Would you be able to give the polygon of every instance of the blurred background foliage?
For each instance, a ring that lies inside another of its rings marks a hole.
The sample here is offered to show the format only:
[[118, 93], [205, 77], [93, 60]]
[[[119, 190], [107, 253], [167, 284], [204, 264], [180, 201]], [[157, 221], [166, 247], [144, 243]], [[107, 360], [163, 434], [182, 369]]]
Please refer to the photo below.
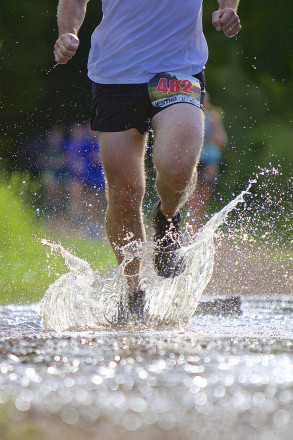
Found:
[[[36, 222], [36, 212], [28, 201], [28, 194], [35, 194], [36, 183], [28, 173], [19, 172], [10, 174], [9, 178], [0, 173], [0, 267], [0, 304], [6, 304], [14, 302], [29, 302], [41, 298], [48, 287], [59, 275], [69, 272], [60, 253], [52, 252], [49, 246], [42, 245], [41, 239], [47, 238], [49, 242], [58, 242], [61, 233], [53, 232], [48, 237], [48, 228], [41, 222]], [[114, 255], [109, 245], [103, 241], [93, 244], [93, 240], [76, 234], [67, 236], [63, 232], [62, 237], [62, 245], [80, 258], [86, 258], [92, 268], [101, 271], [105, 271], [112, 267], [115, 263]]]

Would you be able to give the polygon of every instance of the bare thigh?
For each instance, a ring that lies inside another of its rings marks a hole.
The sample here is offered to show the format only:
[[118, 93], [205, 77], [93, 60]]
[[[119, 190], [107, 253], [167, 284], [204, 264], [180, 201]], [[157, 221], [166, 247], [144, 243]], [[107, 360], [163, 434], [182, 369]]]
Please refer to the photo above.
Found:
[[135, 128], [121, 132], [99, 132], [98, 135], [101, 157], [105, 172], [108, 192], [129, 192], [143, 191], [144, 185], [144, 159], [145, 147], [147, 135], [141, 135]]
[[204, 127], [204, 114], [202, 110], [194, 105], [184, 103], [180, 103], [171, 106], [158, 113], [152, 120], [152, 125], [154, 132], [154, 154], [153, 158], [155, 167], [162, 178], [170, 179], [174, 179], [178, 181], [178, 186], [185, 186], [187, 181], [191, 179], [195, 167], [198, 161], [203, 141]]

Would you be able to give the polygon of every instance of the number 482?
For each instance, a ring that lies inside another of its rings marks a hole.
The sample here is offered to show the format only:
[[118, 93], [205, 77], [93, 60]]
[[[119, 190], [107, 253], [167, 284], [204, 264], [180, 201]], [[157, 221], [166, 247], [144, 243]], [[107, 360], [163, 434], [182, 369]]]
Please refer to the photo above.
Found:
[[191, 94], [193, 92], [191, 91], [192, 83], [188, 80], [181, 80], [183, 81], [177, 80], [170, 80], [169, 83], [169, 88], [168, 86], [168, 82], [166, 78], [160, 78], [157, 88], [157, 92], [160, 93], [164, 94], [171, 93], [182, 92]]

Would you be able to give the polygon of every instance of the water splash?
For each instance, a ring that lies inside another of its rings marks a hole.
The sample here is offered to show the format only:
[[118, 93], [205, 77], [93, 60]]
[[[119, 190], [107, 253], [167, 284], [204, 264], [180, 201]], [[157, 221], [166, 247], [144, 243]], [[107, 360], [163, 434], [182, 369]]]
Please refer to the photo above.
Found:
[[84, 329], [97, 328], [101, 326], [108, 326], [114, 319], [116, 314], [121, 291], [125, 290], [125, 280], [123, 276], [123, 270], [120, 266], [113, 272], [112, 276], [102, 277], [98, 271], [93, 271], [89, 264], [63, 248], [61, 244], [52, 243], [46, 240], [42, 240], [42, 243], [50, 247], [52, 251], [59, 252], [64, 259], [69, 272], [63, 275], [50, 286], [40, 304], [43, 313], [44, 323], [46, 328], [52, 330], [61, 331], [73, 329]]
[[214, 261], [214, 236], [217, 229], [225, 222], [227, 217], [239, 204], [245, 202], [244, 196], [249, 194], [250, 186], [240, 194], [220, 211], [213, 216], [194, 238], [186, 237], [186, 244], [178, 251], [178, 258], [184, 257], [186, 264], [182, 273], [178, 277], [166, 279], [158, 276], [155, 272], [152, 258], [154, 247], [153, 243], [135, 243], [124, 248], [124, 263], [107, 275], [102, 275], [97, 271], [93, 271], [87, 262], [73, 255], [59, 244], [42, 240], [43, 244], [49, 246], [52, 251], [60, 252], [69, 270], [67, 274], [61, 276], [55, 283], [50, 286], [40, 304], [42, 309], [45, 327], [51, 330], [60, 331], [82, 329], [94, 329], [111, 326], [117, 321], [118, 305], [120, 298], [127, 293], [127, 283], [123, 273], [124, 265], [136, 255], [142, 257], [142, 284], [146, 294], [146, 324], [150, 326], [177, 324], [187, 322], [195, 312], [199, 300], [212, 276]]
[[148, 246], [147, 254], [143, 259], [145, 263], [143, 275], [145, 275], [146, 291], [149, 292], [146, 308], [149, 316], [148, 321], [154, 324], [174, 324], [188, 321], [195, 312], [198, 302], [211, 278], [213, 273], [215, 248], [214, 247], [214, 239], [215, 233], [220, 226], [225, 223], [228, 215], [236, 208], [239, 203], [245, 203], [244, 196], [249, 193], [250, 186], [240, 194], [220, 211], [214, 215], [200, 231], [182, 248], [178, 250], [178, 258], [183, 257], [186, 264], [184, 271], [178, 276], [174, 278], [166, 279], [156, 276], [153, 268], [152, 259], [150, 252], [154, 252], [152, 246]]

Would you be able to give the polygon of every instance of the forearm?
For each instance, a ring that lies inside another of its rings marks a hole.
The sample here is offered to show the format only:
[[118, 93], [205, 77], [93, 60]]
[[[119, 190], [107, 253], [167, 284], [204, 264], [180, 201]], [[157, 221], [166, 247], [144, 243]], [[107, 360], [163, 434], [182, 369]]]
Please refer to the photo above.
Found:
[[240, 0], [218, 0], [219, 8], [221, 9], [232, 8], [236, 13]]
[[84, 20], [86, 12], [87, 4], [89, 0], [59, 0], [57, 12], [57, 20], [58, 24], [59, 36], [63, 34], [70, 33], [77, 35], [78, 32]]

